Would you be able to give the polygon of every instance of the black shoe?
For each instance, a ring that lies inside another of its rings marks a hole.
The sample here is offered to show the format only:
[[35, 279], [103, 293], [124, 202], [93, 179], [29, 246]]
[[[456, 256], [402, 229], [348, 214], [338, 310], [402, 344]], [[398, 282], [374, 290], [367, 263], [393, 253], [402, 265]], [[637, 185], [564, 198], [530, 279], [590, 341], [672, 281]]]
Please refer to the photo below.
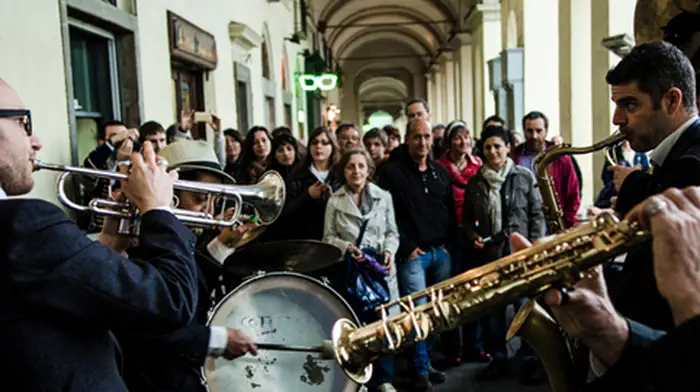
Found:
[[485, 352], [481, 351], [478, 349], [470, 349], [468, 350], [464, 350], [463, 354], [461, 358], [463, 363], [464, 362], [486, 363], [490, 361], [490, 356]]
[[433, 392], [434, 390], [431, 382], [428, 375], [418, 375], [413, 377], [412, 382], [411, 391], [416, 392]]
[[521, 369], [521, 374], [518, 381], [522, 385], [536, 385], [545, 383], [547, 379], [546, 373], [540, 361], [536, 358], [526, 358], [523, 362]]
[[494, 358], [493, 360], [476, 374], [476, 380], [481, 382], [484, 381], [490, 381], [502, 378], [507, 374], [507, 362], [505, 358]]
[[436, 369], [432, 366], [430, 366], [429, 369], [429, 373], [428, 375], [429, 381], [435, 384], [440, 384], [445, 382], [447, 378], [446, 374]]

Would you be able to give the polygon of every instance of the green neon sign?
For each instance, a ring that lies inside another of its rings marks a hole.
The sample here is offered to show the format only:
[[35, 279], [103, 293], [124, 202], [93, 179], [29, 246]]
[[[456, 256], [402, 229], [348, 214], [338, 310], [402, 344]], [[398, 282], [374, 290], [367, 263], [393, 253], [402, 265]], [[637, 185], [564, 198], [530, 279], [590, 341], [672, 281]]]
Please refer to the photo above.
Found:
[[320, 75], [307, 74], [299, 76], [298, 80], [302, 90], [307, 91], [312, 91], [316, 90], [327, 91], [335, 89], [337, 85], [338, 76], [334, 74], [322, 74]]

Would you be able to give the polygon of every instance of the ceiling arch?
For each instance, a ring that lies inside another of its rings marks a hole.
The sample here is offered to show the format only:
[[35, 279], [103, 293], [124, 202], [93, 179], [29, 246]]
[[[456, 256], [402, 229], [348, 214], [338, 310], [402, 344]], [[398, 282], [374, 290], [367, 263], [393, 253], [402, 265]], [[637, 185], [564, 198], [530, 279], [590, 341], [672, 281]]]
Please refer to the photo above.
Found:
[[407, 98], [407, 88], [404, 82], [393, 77], [380, 76], [365, 80], [359, 87], [357, 96], [360, 106], [363, 107], [370, 105], [390, 105], [394, 106], [399, 105]]
[[342, 62], [344, 57], [348, 57], [351, 54], [357, 52], [357, 49], [368, 43], [380, 40], [386, 40], [400, 43], [409, 48], [417, 55], [425, 55], [427, 62], [427, 57], [435, 55], [437, 49], [433, 47], [432, 43], [425, 40], [425, 37], [418, 36], [416, 33], [409, 29], [397, 28], [390, 29], [384, 28], [374, 28], [368, 27], [361, 30], [338, 45], [335, 51], [334, 58]]
[[[460, 13], [463, 7], [456, 4], [453, 0], [316, 0], [313, 13], [316, 18], [319, 30], [324, 36], [336, 59], [342, 62], [342, 57], [367, 40], [375, 39], [377, 33], [385, 38], [410, 45], [416, 54], [432, 57], [445, 45], [460, 23]], [[357, 43], [358, 39], [364, 42]]]
[[[394, 79], [405, 86], [406, 97], [413, 95], [414, 89], [413, 73], [409, 70], [403, 67], [382, 67], [368, 66], [359, 70], [355, 79], [354, 87], [355, 96], [359, 99], [361, 99], [360, 90], [364, 83], [373, 79], [384, 78]], [[389, 81], [386, 79], [378, 79], [381, 81]]]
[[[375, 0], [328, 0], [318, 16], [318, 21], [326, 21], [329, 25], [338, 24], [353, 13], [369, 9], [375, 8], [379, 2]], [[444, 19], [456, 23], [456, 12], [450, 4], [443, 0], [382, 0], [381, 5], [407, 6], [412, 9], [424, 11], [428, 17], [437, 20]]]
[[367, 95], [385, 90], [393, 95], [403, 97], [407, 96], [407, 88], [404, 82], [394, 77], [388, 76], [380, 76], [365, 80], [361, 83], [358, 89], [358, 94], [361, 98]]
[[381, 26], [385, 27], [389, 26], [393, 27], [404, 26], [409, 29], [413, 30], [419, 35], [426, 37], [426, 40], [436, 43], [444, 42], [447, 38], [447, 32], [435, 23], [426, 21], [430, 20], [430, 17], [418, 11], [402, 6], [381, 5], [376, 7], [358, 12], [347, 18], [343, 22], [348, 27], [329, 29], [327, 36], [328, 42], [331, 47], [335, 47], [337, 42], [342, 42], [348, 35], [352, 36], [364, 27], [375, 25], [373, 26], [377, 27]]

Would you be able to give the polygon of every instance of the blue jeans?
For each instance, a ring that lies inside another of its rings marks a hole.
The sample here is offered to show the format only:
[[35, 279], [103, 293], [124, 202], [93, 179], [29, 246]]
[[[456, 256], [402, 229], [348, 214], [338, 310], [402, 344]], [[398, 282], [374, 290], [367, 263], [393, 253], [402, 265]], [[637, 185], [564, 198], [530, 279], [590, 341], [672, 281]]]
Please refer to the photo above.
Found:
[[[405, 296], [424, 289], [428, 286], [433, 285], [449, 278], [451, 273], [451, 260], [450, 255], [444, 247], [424, 249], [425, 254], [421, 255], [410, 261], [405, 260], [397, 264], [399, 283], [401, 294]], [[414, 364], [415, 370], [418, 375], [427, 375], [430, 365], [430, 357], [434, 343], [432, 339], [428, 339], [428, 341], [423, 341], [416, 344], [414, 350]], [[416, 305], [421, 305], [427, 302], [427, 298], [423, 297], [415, 302]]]

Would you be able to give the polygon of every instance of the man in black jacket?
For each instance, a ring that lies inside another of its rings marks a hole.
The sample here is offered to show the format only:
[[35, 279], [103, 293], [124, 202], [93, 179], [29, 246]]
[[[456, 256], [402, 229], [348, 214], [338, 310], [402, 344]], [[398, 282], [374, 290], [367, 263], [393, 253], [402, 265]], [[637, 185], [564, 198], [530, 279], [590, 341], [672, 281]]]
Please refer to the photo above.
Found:
[[[623, 270], [610, 289], [610, 296], [602, 278], [584, 280], [570, 295], [548, 294], [547, 301], [565, 330], [591, 350], [591, 370], [600, 375], [605, 368], [615, 365], [608, 375], [599, 380], [591, 390], [608, 390], [610, 385], [623, 385], [626, 390], [640, 390], [620, 382], [620, 373], [627, 374], [628, 382], [636, 382], [648, 376], [658, 377], [660, 369], [652, 369], [648, 365], [666, 361], [670, 364], [678, 359], [667, 348], [649, 352], [664, 353], [667, 357], [647, 359], [643, 368], [637, 368], [637, 373], [620, 372], [632, 362], [621, 358], [640, 359], [635, 348], [639, 343], [658, 338], [665, 331], [674, 330], [672, 336], [686, 336], [688, 327], [681, 328], [673, 304], [680, 300], [672, 295], [673, 289], [664, 290], [662, 286], [669, 284], [667, 280], [659, 281], [659, 268], [669, 262], [676, 263], [688, 246], [698, 246], [690, 237], [694, 234], [687, 218], [668, 225], [664, 231], [655, 232], [654, 247], [650, 244], [628, 253]], [[657, 42], [638, 45], [607, 75], [616, 107], [613, 121], [626, 135], [633, 149], [642, 153], [653, 149], [651, 159], [655, 167], [651, 174], [617, 168], [615, 174], [622, 183], [616, 207], [621, 214], [626, 214], [645, 199], [672, 187], [683, 188], [700, 182], [700, 122], [697, 117], [694, 71], [688, 59], [678, 49], [667, 43]], [[682, 209], [689, 202], [681, 202], [676, 190], [665, 193]], [[666, 242], [675, 243], [677, 249], [658, 247]], [[695, 203], [697, 193], [686, 196]], [[694, 289], [680, 290], [687, 293]], [[668, 339], [677, 342], [676, 337]], [[691, 253], [690, 258], [698, 259]]]
[[[615, 208], [622, 215], [646, 198], [672, 187], [682, 188], [693, 185], [700, 185], [700, 122], [697, 115], [694, 72], [689, 60], [680, 50], [668, 43], [657, 42], [638, 45], [613, 69], [609, 72], [606, 78], [611, 87], [612, 99], [616, 104], [613, 121], [626, 136], [635, 151], [646, 152], [653, 149], [650, 154], [651, 162], [654, 167], [651, 174], [620, 166], [614, 168], [616, 180], [622, 182]], [[653, 277], [652, 250], [648, 247], [628, 254], [622, 271], [614, 280], [611, 295], [617, 309], [624, 315], [651, 327], [666, 330], [673, 326], [670, 310], [656, 288]]]
[[[213, 235], [196, 230], [200, 235], [195, 255], [199, 296], [198, 308], [194, 319], [185, 327], [165, 335], [142, 334], [138, 329], [116, 334], [124, 352], [124, 377], [130, 390], [143, 392], [152, 391], [206, 391], [199, 374], [207, 356], [232, 359], [247, 353], [256, 353], [257, 348], [250, 338], [241, 331], [221, 326], [207, 326], [208, 311], [233, 287], [234, 278], [226, 275], [222, 265], [227, 257], [235, 251], [232, 245], [237, 242], [246, 230], [256, 225], [246, 224], [234, 230], [227, 229]], [[205, 141], [182, 139], [166, 146], [159, 154], [169, 163], [168, 170], [178, 170], [181, 179], [206, 183], [234, 183], [234, 179], [224, 172], [211, 146]], [[212, 212], [212, 204], [205, 194], [177, 191], [180, 209], [196, 212]], [[127, 251], [131, 257], [141, 254], [141, 246]]]
[[0, 239], [0, 334], [0, 389], [10, 391], [127, 391], [120, 373], [118, 348], [110, 331], [139, 329], [145, 333], [168, 333], [187, 324], [194, 315], [197, 299], [195, 266], [193, 258], [195, 236], [169, 212], [175, 174], [170, 175], [155, 163], [155, 155], [150, 144], [146, 145], [144, 158], [134, 154], [129, 180], [123, 183], [123, 191], [142, 213], [141, 240], [144, 244], [142, 260], [129, 260], [89, 239], [59, 208], [45, 201], [28, 199], [7, 200], [7, 196], [25, 195], [33, 188], [33, 165], [41, 145], [31, 126], [31, 116], [13, 89], [0, 78], [0, 226], [4, 232]]
[[[457, 224], [451, 185], [448, 172], [445, 168], [430, 159], [430, 153], [433, 142], [431, 124], [422, 118], [408, 122], [406, 136], [406, 146], [382, 167], [377, 184], [392, 194], [400, 240], [397, 256], [397, 274], [402, 295], [407, 295], [444, 280], [450, 277], [451, 265], [450, 255], [444, 246], [456, 237]], [[430, 364], [431, 344], [424, 342], [416, 344], [414, 359], [415, 372], [418, 377], [413, 384], [416, 391], [432, 391], [431, 382], [444, 382], [444, 375], [433, 369]], [[425, 303], [426, 299], [422, 298], [416, 304]]]

